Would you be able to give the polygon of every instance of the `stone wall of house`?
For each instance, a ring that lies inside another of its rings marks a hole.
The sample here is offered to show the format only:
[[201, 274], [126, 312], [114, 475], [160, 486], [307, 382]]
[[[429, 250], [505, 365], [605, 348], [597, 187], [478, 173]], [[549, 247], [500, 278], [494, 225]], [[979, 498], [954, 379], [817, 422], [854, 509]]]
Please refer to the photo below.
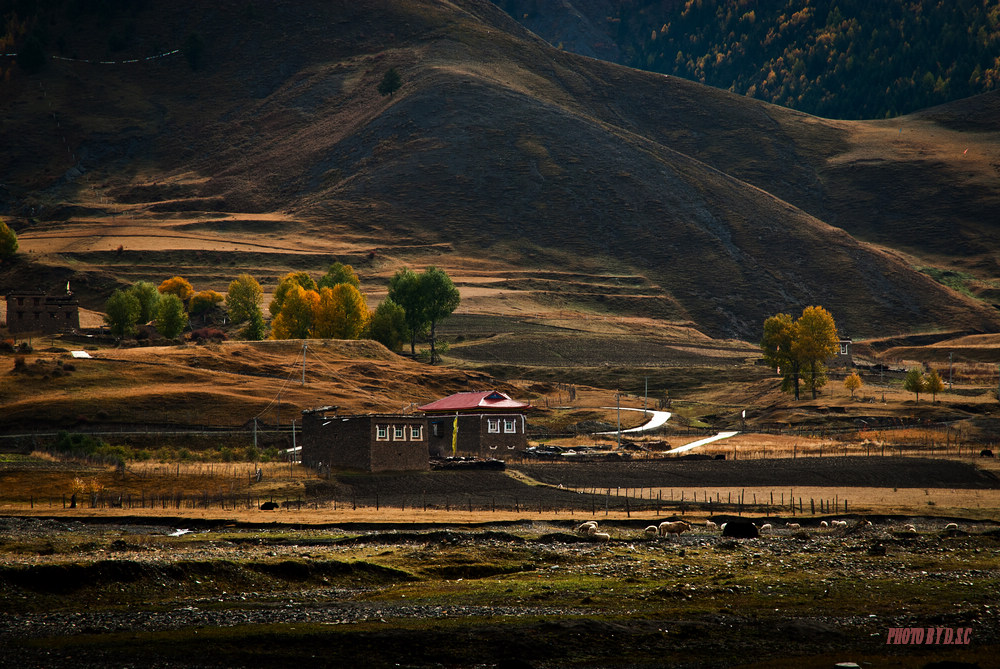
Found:
[[452, 438], [455, 416], [429, 416], [430, 453], [433, 456], [446, 457], [451, 455], [490, 458], [502, 458], [505, 454], [526, 449], [527, 444], [524, 420], [522, 414], [467, 414], [458, 416], [458, 437], [456, 441], [456, 451], [452, 453]]
[[425, 471], [430, 469], [427, 433], [427, 422], [424, 417], [404, 416], [390, 416], [371, 416], [369, 437], [371, 445], [369, 471]]
[[13, 335], [28, 333], [47, 334], [55, 334], [70, 330], [78, 330], [80, 326], [78, 300], [69, 295], [61, 296], [47, 296], [41, 292], [10, 293], [6, 297], [8, 331]]
[[303, 414], [302, 431], [302, 463], [311, 467], [329, 466], [335, 469], [346, 469], [362, 471], [424, 471], [429, 469], [426, 419], [422, 417], [383, 415], [346, 416], [342, 417], [307, 412]]

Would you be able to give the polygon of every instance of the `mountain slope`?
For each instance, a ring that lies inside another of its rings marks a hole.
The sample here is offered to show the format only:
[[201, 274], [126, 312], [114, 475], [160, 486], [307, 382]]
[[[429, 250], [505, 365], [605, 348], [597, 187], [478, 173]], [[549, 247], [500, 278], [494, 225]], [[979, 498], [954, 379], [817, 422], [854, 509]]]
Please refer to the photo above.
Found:
[[[71, 260], [76, 273], [97, 267], [128, 280], [167, 271], [179, 271], [177, 250], [193, 249], [180, 260], [219, 290], [240, 270], [263, 271], [266, 284], [291, 267], [322, 271], [333, 256], [355, 261], [368, 285], [380, 285], [398, 266], [435, 263], [464, 276], [459, 288], [499, 285], [522, 297], [527, 311], [544, 308], [645, 316], [693, 324], [711, 335], [756, 338], [767, 315], [823, 303], [846, 332], [870, 334], [944, 325], [991, 331], [999, 324], [995, 311], [918, 273], [900, 255], [856, 240], [840, 228], [889, 244], [903, 240], [877, 217], [925, 203], [925, 195], [901, 186], [882, 204], [883, 181], [864, 153], [891, 142], [893, 126], [825, 121], [671, 77], [640, 72], [557, 51], [526, 31], [488, 1], [278, 3], [265, 15], [239, 2], [144, 5], [124, 18], [135, 25], [131, 57], [156, 44], [180, 44], [191, 30], [206, 44], [200, 69], [192, 71], [180, 54], [126, 66], [51, 60], [38, 74], [13, 78], [0, 102], [12, 171], [0, 199], [28, 251], [55, 265]], [[966, 138], [969, 130], [949, 130], [929, 115], [911, 120], [904, 148], [875, 165], [912, 174], [928, 191], [953, 178], [959, 167], [925, 154], [949, 149], [937, 135]], [[988, 186], [996, 181], [987, 161], [960, 168], [963, 183], [988, 185], [964, 212], [943, 205], [932, 217], [976, 218], [991, 202]], [[101, 26], [94, 22], [73, 47], [79, 55], [101, 52]], [[403, 87], [392, 96], [379, 96], [375, 87], [390, 66], [402, 73]], [[636, 286], [619, 290], [581, 288], [580, 275]], [[501, 303], [485, 298], [466, 302], [464, 308], [497, 313]], [[977, 128], [978, 145], [995, 156], [998, 138]], [[976, 241], [984, 257], [997, 247], [986, 229]]]

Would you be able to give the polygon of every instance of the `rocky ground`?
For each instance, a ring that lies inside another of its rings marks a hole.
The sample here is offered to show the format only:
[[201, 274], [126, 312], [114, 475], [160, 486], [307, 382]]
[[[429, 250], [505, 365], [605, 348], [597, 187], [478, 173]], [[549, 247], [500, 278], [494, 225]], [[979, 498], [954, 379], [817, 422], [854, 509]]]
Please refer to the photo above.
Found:
[[[853, 659], [863, 666], [922, 667], [938, 659], [990, 666], [984, 659], [1000, 645], [996, 608], [1000, 587], [996, 558], [1000, 533], [992, 523], [962, 523], [958, 530], [946, 530], [943, 520], [874, 518], [871, 527], [854, 519], [846, 530], [815, 525], [793, 530], [775, 522], [775, 531], [753, 540], [732, 540], [702, 525], [677, 538], [647, 538], [636, 524], [603, 526], [612, 539], [600, 544], [574, 534], [571, 520], [422, 528], [241, 526], [221, 521], [183, 534], [172, 523], [143, 525], [0, 517], [0, 666], [35, 667], [398, 666], [421, 667], [657, 667], [822, 667]], [[890, 627], [973, 628], [969, 646], [886, 646]], [[904, 531], [904, 522], [913, 522], [917, 532]]]

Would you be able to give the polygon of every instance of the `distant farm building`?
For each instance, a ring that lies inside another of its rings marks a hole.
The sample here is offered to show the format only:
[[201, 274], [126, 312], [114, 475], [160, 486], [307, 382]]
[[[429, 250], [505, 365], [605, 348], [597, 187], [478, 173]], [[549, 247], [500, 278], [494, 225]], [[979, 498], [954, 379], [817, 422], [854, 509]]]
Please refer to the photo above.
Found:
[[831, 368], [852, 368], [855, 366], [851, 349], [852, 343], [851, 337], [841, 337], [839, 340], [839, 347], [837, 352], [827, 362], [827, 366]]
[[429, 471], [431, 456], [458, 455], [497, 458], [506, 453], [523, 451], [527, 444], [525, 412], [531, 407], [498, 391], [481, 391], [456, 394], [417, 408], [420, 414], [378, 414], [338, 416], [332, 407], [303, 411], [301, 460], [306, 466], [367, 471]]
[[79, 311], [79, 301], [69, 292], [63, 295], [50, 296], [41, 291], [24, 291], [7, 294], [6, 299], [7, 328], [10, 334], [15, 336], [25, 334], [56, 334], [68, 331], [78, 330], [80, 326]]

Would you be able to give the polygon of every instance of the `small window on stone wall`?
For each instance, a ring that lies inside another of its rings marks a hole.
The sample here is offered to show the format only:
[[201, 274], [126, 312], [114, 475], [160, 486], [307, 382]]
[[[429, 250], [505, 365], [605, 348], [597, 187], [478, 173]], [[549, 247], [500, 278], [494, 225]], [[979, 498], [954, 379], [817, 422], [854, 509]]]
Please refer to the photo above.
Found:
[[388, 440], [388, 425], [378, 425], [377, 429], [376, 440]]

